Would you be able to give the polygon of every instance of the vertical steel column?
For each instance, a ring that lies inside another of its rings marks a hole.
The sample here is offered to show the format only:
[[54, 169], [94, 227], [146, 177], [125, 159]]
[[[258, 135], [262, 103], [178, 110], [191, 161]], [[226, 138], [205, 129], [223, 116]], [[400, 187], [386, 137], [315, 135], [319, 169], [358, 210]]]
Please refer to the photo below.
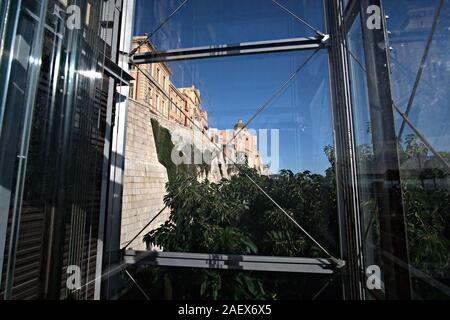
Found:
[[[111, 77], [108, 84], [107, 116], [106, 118], [107, 126], [105, 132], [105, 142], [103, 158], [102, 189], [99, 227], [99, 231], [97, 245], [96, 274], [95, 285], [95, 300], [100, 300], [101, 296], [101, 277], [103, 270], [103, 259], [105, 255], [105, 248], [109, 248], [105, 244], [109, 245], [109, 234], [106, 232], [110, 230], [106, 226], [110, 214], [114, 215], [114, 208], [111, 204], [117, 197], [117, 193], [115, 189], [115, 179], [111, 175], [112, 167], [115, 167], [117, 154], [113, 153], [115, 149], [113, 145], [114, 135], [116, 100], [116, 89], [118, 81]], [[111, 59], [116, 65], [119, 61], [119, 51], [121, 39], [123, 4], [123, 0], [119, 0], [114, 3], [110, 13], [113, 15], [113, 25], [111, 38]], [[108, 13], [104, 13], [105, 17], [109, 17]]]
[[[408, 251], [407, 236], [402, 196], [399, 166], [399, 160], [391, 92], [390, 70], [388, 54], [388, 46], [385, 16], [383, 10], [381, 0], [361, 0], [361, 16], [368, 85], [369, 103], [374, 154], [374, 178], [369, 178], [375, 195], [379, 210], [381, 252], [383, 264], [382, 268], [387, 299], [411, 299], [411, 288], [409, 270], [401, 265], [401, 263], [408, 265]], [[379, 18], [380, 24], [374, 23], [368, 25], [368, 21]]]
[[333, 121], [335, 137], [336, 160], [336, 172], [338, 200], [340, 239], [341, 259], [346, 260], [346, 265], [343, 280], [343, 299], [360, 300], [365, 299], [363, 264], [361, 225], [359, 213], [358, 188], [355, 153], [355, 146], [353, 117], [351, 99], [351, 89], [349, 75], [348, 57], [346, 53], [346, 38], [341, 0], [325, 0], [328, 32], [331, 37], [331, 44], [329, 50], [330, 78]]
[[[128, 105], [128, 99], [129, 88], [121, 84], [115, 88], [115, 109], [111, 139], [111, 153], [108, 171], [109, 175], [108, 187], [106, 203], [106, 210], [104, 222], [104, 237], [102, 263], [103, 272], [97, 275], [98, 277], [105, 274], [111, 267], [120, 261], [122, 257], [120, 249], [122, 199], [124, 172], [127, 123]], [[130, 52], [131, 50], [132, 35], [134, 26], [135, 0], [124, 0], [122, 4], [121, 18], [118, 24], [117, 51]], [[100, 290], [97, 298], [110, 300], [116, 298], [119, 292], [123, 291], [123, 282], [119, 275], [113, 274], [98, 278], [100, 282], [99, 286]], [[121, 69], [128, 72], [128, 65], [129, 61], [128, 56], [119, 54], [117, 62]]]

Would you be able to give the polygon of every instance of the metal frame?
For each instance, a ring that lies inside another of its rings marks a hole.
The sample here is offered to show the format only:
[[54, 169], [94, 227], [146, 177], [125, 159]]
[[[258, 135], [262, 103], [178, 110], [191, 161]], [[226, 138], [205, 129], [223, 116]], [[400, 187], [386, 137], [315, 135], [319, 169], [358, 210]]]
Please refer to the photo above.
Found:
[[[112, 269], [115, 273], [118, 269], [122, 270], [128, 265], [151, 265], [156, 266], [238, 270], [274, 272], [285, 272], [309, 274], [332, 275], [345, 266], [344, 257], [347, 258], [347, 250], [341, 254], [341, 260], [335, 259], [293, 258], [258, 256], [234, 256], [211, 254], [152, 252], [127, 251], [123, 250], [124, 263]], [[210, 46], [143, 53], [136, 53], [136, 49], [130, 53], [130, 64], [137, 65], [184, 60], [214, 58], [233, 56], [294, 51], [326, 49], [330, 47], [330, 36], [321, 32], [316, 32], [318, 37], [310, 37], [234, 44]], [[339, 170], [343, 186], [338, 185], [340, 212], [344, 212], [347, 208], [352, 207], [350, 216], [357, 217], [355, 202], [346, 198], [346, 191], [351, 195], [351, 200], [357, 193], [355, 189], [356, 184], [351, 179], [355, 176], [356, 170], [349, 172], [347, 167], [343, 171]], [[351, 125], [341, 131], [338, 139], [341, 146], [339, 154], [343, 160], [351, 153], [348, 148], [348, 129]], [[354, 225], [349, 220], [349, 215], [339, 217], [340, 223], [341, 234], [346, 233], [340, 240], [342, 246], [346, 246], [351, 229], [348, 225], [344, 228], [341, 227], [343, 223]], [[332, 92], [333, 99], [340, 95], [340, 90]], [[341, 104], [337, 103], [333, 109], [339, 113]], [[342, 56], [335, 56], [337, 62], [342, 60], [345, 56], [342, 51]], [[340, 84], [342, 79], [338, 76], [335, 85]], [[340, 121], [335, 118], [335, 125], [339, 126]], [[337, 8], [326, 7], [333, 12]], [[348, 287], [344, 287], [344, 293], [348, 293]], [[350, 96], [348, 87], [347, 94], [347, 101]], [[351, 117], [343, 115], [348, 121]], [[335, 0], [335, 4], [339, 4], [339, 0]], [[360, 274], [358, 269], [354, 274]], [[360, 248], [358, 244], [354, 246]]]
[[119, 51], [121, 40], [122, 42], [120, 31], [122, 29], [124, 0], [118, 0], [113, 6], [108, 13], [113, 15], [111, 22], [112, 23], [111, 46], [112, 50], [111, 54], [112, 60], [102, 54], [102, 59], [99, 59], [98, 63], [104, 72], [109, 77], [105, 138], [105, 144], [103, 157], [102, 182], [100, 217], [97, 246], [95, 289], [94, 299], [100, 300], [102, 288], [101, 275], [103, 268], [103, 259], [108, 248], [109, 242], [106, 236], [110, 230], [106, 225], [106, 221], [110, 222], [112, 220], [109, 211], [114, 211], [114, 207], [111, 202], [116, 192], [115, 188], [116, 182], [111, 172], [113, 168], [116, 169], [117, 155], [115, 152], [114, 140], [117, 139], [115, 130], [114, 132], [117, 105], [118, 103], [116, 95], [116, 87], [124, 85], [127, 86], [133, 78], [118, 65], [120, 56]]
[[349, 0], [346, 7], [344, 8], [343, 9], [343, 26], [344, 24], [346, 30], [350, 30], [351, 26], [354, 24], [355, 20], [359, 14], [360, 12], [360, 5], [359, 0]]
[[167, 267], [196, 268], [209, 269], [236, 270], [249, 271], [276, 272], [297, 273], [327, 275], [333, 275], [337, 269], [336, 265], [331, 259], [311, 258], [270, 257], [264, 256], [227, 255], [217, 254], [180, 253], [166, 252], [157, 252], [135, 251], [130, 250], [124, 252], [124, 263], [128, 265], [133, 265], [138, 264], [145, 267], [146, 265]]
[[[130, 75], [130, 74], [119, 67], [117, 63], [114, 62], [108, 58], [103, 56], [102, 59], [105, 61], [102, 63], [99, 58], [98, 64], [99, 68], [105, 71], [105, 74], [110, 77], [115, 79], [118, 84], [118, 85], [125, 86], [129, 86], [130, 82], [131, 81], [135, 79]], [[117, 31], [115, 30], [115, 32], [119, 32]]]
[[[364, 18], [367, 14], [364, 8], [372, 4], [381, 6], [381, 0], [349, 1], [345, 9], [341, 0], [324, 1], [329, 34], [312, 38], [302, 38], [212, 46], [137, 54], [131, 55], [131, 63], [136, 65], [150, 63], [244, 55], [329, 48], [329, 55], [332, 105], [337, 163], [337, 182], [341, 259], [347, 262], [343, 285], [344, 299], [366, 300], [365, 285], [363, 231], [361, 219], [356, 154], [356, 143], [354, 133], [352, 91], [348, 73], [349, 69], [346, 38], [346, 32], [355, 22], [356, 17], [360, 14]], [[377, 200], [382, 211], [381, 224], [382, 250], [408, 263], [407, 244], [404, 214], [400, 184], [399, 165], [396, 143], [389, 75], [387, 45], [381, 48], [376, 45], [381, 42], [387, 44], [387, 36], [385, 28], [371, 32], [363, 27], [364, 45], [368, 75], [369, 96], [374, 140], [373, 142], [378, 165], [377, 180], [372, 183], [379, 196]], [[155, 253], [136, 259], [141, 253], [126, 252], [124, 260], [128, 263], [185, 267], [249, 270], [270, 271], [282, 271], [306, 273], [323, 273], [322, 259], [294, 258], [279, 258], [261, 257], [205, 255], [182, 253]], [[386, 259], [384, 265], [386, 278], [385, 283], [388, 298], [409, 298], [410, 286], [409, 273]]]
[[[151, 265], [177, 267], [185, 267], [215, 269], [245, 270], [273, 272], [286, 272], [331, 275], [335, 273], [335, 269], [343, 267], [344, 263], [338, 265], [334, 259], [294, 258], [251, 256], [234, 256], [210, 254], [180, 253], [124, 251], [124, 264]], [[292, 51], [317, 50], [328, 48], [330, 36], [317, 31], [317, 37], [310, 37], [230, 44], [178, 49], [173, 50], [141, 53], [136, 53], [136, 49], [130, 53], [130, 64], [136, 65], [185, 60], [213, 58], [244, 55], [261, 54]]]
[[325, 1], [327, 15], [328, 27], [331, 37], [331, 45], [329, 49], [329, 57], [333, 123], [334, 127], [337, 165], [336, 166], [337, 180], [338, 210], [341, 258], [347, 262], [347, 269], [344, 275], [342, 289], [344, 299], [359, 300], [365, 300], [365, 292], [363, 286], [364, 279], [362, 272], [363, 261], [361, 251], [362, 239], [358, 192], [358, 185], [355, 150], [356, 146], [354, 131], [351, 86], [348, 72], [349, 68], [348, 59], [346, 52], [346, 39], [344, 21], [345, 13], [340, 0]]
[[[335, 131], [335, 139], [337, 166], [337, 182], [341, 259], [347, 261], [343, 284], [344, 299], [366, 300], [364, 262], [363, 230], [361, 220], [356, 154], [356, 143], [354, 133], [352, 91], [348, 72], [349, 68], [346, 38], [346, 32], [355, 22], [356, 17], [360, 14], [364, 18], [367, 14], [364, 8], [373, 4], [381, 6], [381, 0], [350, 0], [344, 9], [342, 0], [324, 0], [329, 35], [319, 35], [314, 38], [302, 38], [201, 47], [139, 54], [132, 54], [130, 60], [132, 64], [141, 64], [244, 55], [329, 48], [329, 54], [333, 124]], [[363, 28], [370, 101], [371, 117], [373, 121], [375, 156], [379, 165], [377, 178], [373, 183], [375, 190], [379, 196], [377, 200], [382, 211], [381, 223], [382, 235], [382, 250], [391, 254], [408, 266], [407, 240], [404, 214], [400, 184], [399, 167], [391, 93], [387, 45], [379, 48], [378, 43], [387, 43], [386, 23], [383, 19], [383, 30], [370, 31]], [[325, 259], [234, 256], [207, 254], [175, 253], [148, 253], [127, 251], [124, 256], [126, 264], [222, 269], [329, 274], [336, 272], [337, 267], [335, 262]], [[402, 269], [397, 263], [384, 259], [386, 296], [389, 299], [410, 299], [410, 282], [409, 271]]]
[[132, 64], [145, 64], [161, 62], [166, 62], [184, 60], [211, 58], [244, 55], [259, 54], [279, 52], [293, 51], [310, 50], [323, 48], [328, 45], [329, 35], [319, 37], [310, 37], [278, 40], [242, 43], [236, 44], [228, 44], [190, 48], [134, 54], [131, 58]]
[[[111, 148], [108, 155], [109, 161], [108, 173], [106, 174], [108, 187], [106, 198], [106, 211], [103, 223], [104, 228], [102, 242], [102, 261], [99, 257], [99, 262], [102, 266], [96, 276], [98, 282], [99, 294], [96, 299], [104, 298], [109, 299], [112, 292], [119, 290], [114, 286], [121, 282], [115, 278], [109, 277], [102, 277], [104, 270], [108, 270], [110, 264], [114, 264], [121, 260], [120, 251], [120, 231], [122, 204], [120, 196], [123, 190], [123, 180], [125, 161], [124, 154], [125, 154], [128, 106], [128, 87], [129, 83], [125, 84], [119, 79], [126, 77], [130, 81], [129, 77], [128, 57], [124, 57], [120, 52], [117, 58], [119, 71], [120, 78], [116, 78], [117, 89], [115, 93], [114, 106], [115, 110], [112, 120]], [[123, 0], [121, 16], [121, 31], [117, 33], [117, 48], [124, 50], [131, 50], [131, 37], [134, 23], [135, 0]]]

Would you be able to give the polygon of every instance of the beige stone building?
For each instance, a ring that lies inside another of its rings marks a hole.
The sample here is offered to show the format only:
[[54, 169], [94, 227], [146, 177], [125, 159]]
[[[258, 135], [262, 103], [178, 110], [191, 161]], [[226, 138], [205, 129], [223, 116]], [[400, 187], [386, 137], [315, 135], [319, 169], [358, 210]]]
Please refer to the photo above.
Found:
[[[172, 72], [167, 64], [163, 63], [157, 63], [153, 64], [148, 64], [139, 66], [139, 69], [132, 65], [131, 74], [135, 80], [130, 83], [130, 98], [149, 106], [151, 111], [168, 119], [169, 118], [170, 88], [170, 78]], [[156, 50], [151, 43], [146, 42], [139, 47], [140, 43], [146, 39], [146, 36], [133, 37], [132, 49], [139, 48], [136, 53], [149, 52]]]
[[249, 167], [257, 170], [260, 174], [265, 175], [267, 170], [264, 165], [263, 160], [258, 149], [258, 138], [256, 132], [253, 132], [245, 127], [243, 120], [239, 120], [236, 124], [233, 130], [218, 130], [215, 134], [214, 141], [222, 146], [224, 153], [224, 158], [227, 163], [231, 163], [235, 162], [238, 164], [248, 164]]
[[170, 82], [169, 87], [170, 104], [169, 113], [169, 120], [175, 121], [179, 124], [188, 127], [188, 120], [186, 116], [189, 112], [189, 111], [186, 99], [183, 93]]
[[[131, 75], [135, 80], [131, 81], [130, 90], [130, 98], [148, 106], [152, 112], [166, 119], [172, 120], [184, 126], [191, 128], [195, 126], [201, 127], [205, 132], [208, 128], [208, 113], [201, 106], [201, 95], [199, 90], [193, 86], [189, 88], [177, 88], [171, 81], [172, 72], [169, 66], [165, 63], [155, 63], [138, 66], [140, 67], [131, 66]], [[146, 41], [147, 36], [135, 36], [132, 42], [132, 49], [138, 48], [137, 53], [152, 52], [156, 49], [150, 42]]]
[[203, 132], [207, 131], [209, 126], [208, 123], [208, 115], [207, 111], [203, 110], [201, 106], [201, 94], [199, 90], [193, 86], [189, 88], [180, 88], [179, 90], [183, 93], [186, 98], [186, 103], [187, 103], [190, 120], [189, 127], [192, 128], [194, 127], [201, 128]]

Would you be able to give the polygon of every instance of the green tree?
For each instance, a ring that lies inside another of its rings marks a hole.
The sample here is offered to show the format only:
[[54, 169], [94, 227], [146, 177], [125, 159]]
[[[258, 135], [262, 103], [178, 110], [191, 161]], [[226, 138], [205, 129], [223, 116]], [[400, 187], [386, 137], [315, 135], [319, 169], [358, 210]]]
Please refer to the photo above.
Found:
[[[169, 252], [192, 252], [243, 255], [254, 255], [308, 257], [325, 257], [324, 253], [298, 229], [272, 201], [262, 193], [249, 177], [261, 187], [297, 221], [330, 251], [337, 255], [337, 218], [335, 182], [335, 170], [330, 168], [325, 175], [314, 174], [308, 171], [297, 173], [285, 170], [275, 177], [260, 176], [256, 171], [245, 166], [239, 166], [240, 173], [229, 180], [224, 180], [217, 183], [202, 182], [179, 175], [173, 177], [167, 186], [167, 194], [165, 201], [171, 209], [170, 219], [163, 225], [145, 236], [146, 242], [160, 247]], [[272, 274], [227, 271], [156, 268], [137, 269], [132, 271], [150, 288], [159, 288], [167, 297], [179, 299], [273, 299], [284, 296], [289, 298], [291, 285], [295, 285], [300, 294], [311, 294], [307, 287], [315, 286], [311, 283], [320, 284], [322, 280], [301, 278], [298, 275], [276, 280]], [[333, 166], [334, 153], [330, 148], [325, 148]]]

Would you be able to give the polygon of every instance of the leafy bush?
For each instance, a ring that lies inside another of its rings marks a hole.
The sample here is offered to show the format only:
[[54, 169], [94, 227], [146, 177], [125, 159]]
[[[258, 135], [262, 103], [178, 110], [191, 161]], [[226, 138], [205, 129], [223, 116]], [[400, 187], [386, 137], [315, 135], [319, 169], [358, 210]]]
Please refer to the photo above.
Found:
[[[163, 225], [145, 236], [145, 242], [161, 247], [166, 251], [212, 253], [222, 254], [311, 257], [324, 257], [323, 253], [256, 187], [249, 177], [268, 193], [272, 198], [334, 255], [338, 252], [337, 229], [337, 205], [334, 148], [328, 145], [325, 150], [331, 165], [324, 176], [306, 171], [298, 174], [285, 169], [276, 176], [268, 177], [258, 175], [256, 171], [245, 167], [240, 168], [240, 174], [218, 183], [200, 182], [195, 179], [191, 171], [177, 169], [172, 171], [165, 201], [171, 209], [170, 219]], [[436, 278], [448, 278], [450, 267], [450, 199], [447, 174], [440, 169], [430, 170], [426, 165], [434, 160], [414, 137], [408, 137], [405, 148], [399, 148], [402, 165], [417, 160], [419, 172], [412, 176], [410, 171], [402, 170], [402, 187], [407, 218], [410, 256], [412, 265]], [[311, 298], [311, 289], [324, 281], [311, 276], [287, 275], [231, 271], [180, 269], [153, 267], [149, 268], [137, 268], [133, 270], [140, 283], [151, 290], [152, 298], [162, 298], [161, 291], [166, 299], [274, 299]], [[378, 207], [374, 197], [369, 197], [364, 203], [365, 210], [369, 210], [374, 216], [373, 239], [375, 245], [379, 242], [377, 218]], [[373, 153], [369, 145], [358, 146], [358, 160], [369, 167], [373, 161]], [[426, 284], [414, 282], [415, 288], [424, 297], [435, 297]], [[431, 187], [427, 187], [426, 180], [433, 180]], [[336, 289], [334, 298], [340, 294]], [[171, 138], [166, 136], [166, 142]]]
[[[228, 180], [223, 180], [217, 183], [199, 182], [190, 174], [172, 174], [168, 185], [165, 200], [171, 211], [170, 219], [163, 225], [145, 236], [145, 242], [158, 246], [169, 252], [215, 253], [219, 254], [312, 257], [325, 257], [326, 255], [289, 220], [270, 199], [266, 197], [248, 177], [270, 194], [273, 199], [330, 251], [337, 255], [337, 217], [334, 169], [328, 170], [326, 175], [314, 174], [308, 171], [296, 174], [287, 170], [282, 171], [275, 177], [259, 176], [255, 170], [242, 166], [239, 174]], [[274, 299], [278, 297], [292, 298], [289, 284], [295, 285], [296, 290], [302, 287], [320, 284], [323, 279], [305, 279], [297, 275], [289, 275], [275, 280], [273, 274], [209, 270], [202, 270], [159, 268], [134, 269], [137, 277], [151, 289], [164, 291], [166, 297], [181, 299], [225, 299]], [[330, 162], [334, 158], [330, 152]], [[305, 294], [306, 290], [297, 294]]]
[[260, 186], [297, 221], [310, 232], [313, 236], [333, 250], [337, 250], [335, 223], [336, 211], [334, 177], [313, 174], [309, 172], [294, 174], [289, 171], [282, 171], [276, 179], [258, 175], [254, 170], [243, 168], [241, 174], [218, 183], [200, 182], [189, 178], [189, 187], [185, 189], [186, 177], [178, 177], [168, 185], [168, 193], [165, 200], [171, 210], [170, 218], [164, 225], [148, 234], [145, 239], [148, 243], [162, 247], [167, 251], [219, 253], [234, 254], [246, 254], [323, 257], [324, 255], [277, 207], [271, 200], [266, 197], [246, 175], [250, 177]]

